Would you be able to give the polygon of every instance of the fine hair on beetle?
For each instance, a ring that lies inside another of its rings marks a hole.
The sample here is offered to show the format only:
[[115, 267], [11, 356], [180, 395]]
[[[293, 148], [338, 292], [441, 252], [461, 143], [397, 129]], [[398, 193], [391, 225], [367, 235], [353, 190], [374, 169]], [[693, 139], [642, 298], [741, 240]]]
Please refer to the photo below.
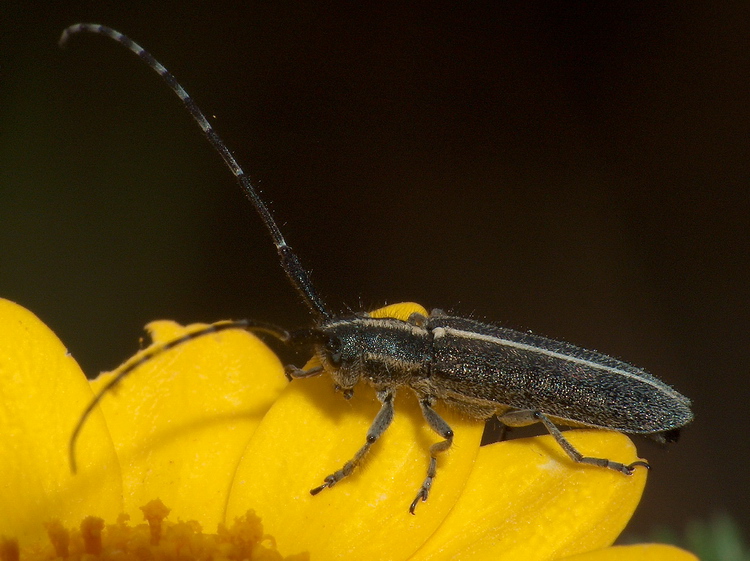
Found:
[[75, 444], [86, 420], [102, 398], [134, 370], [155, 356], [197, 337], [234, 327], [273, 336], [293, 348], [312, 348], [318, 363], [306, 370], [291, 365], [285, 368], [289, 381], [327, 374], [346, 400], [352, 397], [356, 385], [362, 381], [373, 388], [381, 406], [365, 436], [364, 443], [344, 465], [324, 478], [322, 484], [309, 491], [314, 495], [333, 486], [351, 474], [390, 425], [394, 415], [394, 401], [397, 390], [408, 389], [415, 395], [426, 423], [442, 439], [429, 447], [426, 476], [408, 510], [413, 514], [418, 503], [428, 500], [437, 471], [438, 456], [451, 448], [455, 433], [433, 407], [438, 402], [479, 421], [495, 418], [507, 428], [541, 423], [573, 462], [588, 464], [630, 475], [638, 467], [648, 468], [650, 464], [640, 459], [629, 464], [583, 455], [565, 437], [557, 425], [598, 428], [648, 436], [662, 442], [675, 440], [680, 429], [693, 419], [690, 400], [645, 370], [606, 355], [527, 332], [521, 332], [434, 310], [428, 313], [414, 312], [405, 317], [371, 312], [341, 316], [332, 312], [317, 292], [300, 260], [285, 240], [268, 207], [195, 102], [163, 65], [133, 40], [113, 29], [97, 24], [78, 23], [64, 30], [59, 43], [63, 47], [74, 33], [87, 32], [107, 36], [136, 54], [167, 83], [183, 104], [233, 174], [269, 232], [286, 275], [314, 316], [312, 327], [292, 332], [269, 324], [247, 320], [218, 322], [147, 351], [123, 365], [84, 410], [71, 436], [69, 450], [72, 471], [76, 471]]

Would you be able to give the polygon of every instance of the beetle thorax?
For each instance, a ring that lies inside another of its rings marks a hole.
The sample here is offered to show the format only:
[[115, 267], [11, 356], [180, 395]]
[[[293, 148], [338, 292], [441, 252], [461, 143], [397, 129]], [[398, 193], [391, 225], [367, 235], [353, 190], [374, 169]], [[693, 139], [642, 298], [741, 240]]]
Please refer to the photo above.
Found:
[[351, 389], [361, 380], [365, 381], [376, 388], [393, 387], [411, 383], [417, 379], [429, 376], [430, 354], [430, 333], [425, 329], [404, 321], [395, 319], [354, 318], [334, 320], [322, 326], [321, 330], [327, 342], [317, 346], [316, 352], [324, 368], [331, 376], [336, 384], [343, 389]]

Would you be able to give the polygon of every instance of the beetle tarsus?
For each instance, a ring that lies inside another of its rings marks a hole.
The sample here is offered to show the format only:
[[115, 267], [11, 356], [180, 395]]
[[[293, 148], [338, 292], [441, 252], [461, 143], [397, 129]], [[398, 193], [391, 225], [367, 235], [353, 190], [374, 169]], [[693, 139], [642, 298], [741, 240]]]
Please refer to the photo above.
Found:
[[342, 478], [336, 478], [336, 474], [332, 474], [325, 478], [325, 482], [321, 485], [315, 488], [310, 490], [310, 494], [314, 496], [318, 494], [322, 491], [327, 488], [333, 487], [337, 481], [338, 481]]
[[413, 501], [410, 506], [409, 510], [410, 514], [415, 515], [415, 510], [417, 505], [420, 501], [425, 502], [429, 495], [429, 491], [431, 486], [432, 478], [428, 478], [424, 483], [422, 487]]

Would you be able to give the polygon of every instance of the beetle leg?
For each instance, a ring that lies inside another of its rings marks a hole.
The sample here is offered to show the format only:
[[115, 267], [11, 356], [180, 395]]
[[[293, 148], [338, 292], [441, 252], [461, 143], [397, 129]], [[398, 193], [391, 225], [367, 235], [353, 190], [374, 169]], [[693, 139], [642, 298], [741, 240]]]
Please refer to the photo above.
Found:
[[650, 468], [649, 464], [645, 461], [639, 460], [626, 465], [622, 463], [603, 458], [598, 458], [585, 456], [578, 451], [564, 436], [560, 430], [545, 414], [538, 411], [526, 410], [508, 412], [500, 417], [500, 421], [511, 426], [526, 426], [540, 421], [560, 446], [574, 462], [587, 464], [610, 469], [620, 472], [626, 475], [631, 475], [636, 466], [640, 466]]
[[414, 500], [411, 504], [409, 510], [412, 515], [420, 499], [423, 502], [427, 500], [433, 480], [436, 476], [437, 460], [437, 454], [446, 451], [451, 447], [454, 435], [453, 431], [446, 421], [432, 408], [434, 398], [430, 397], [424, 397], [418, 400], [424, 417], [431, 428], [445, 440], [433, 444], [430, 448], [430, 461], [427, 472], [427, 476]]
[[377, 392], [378, 399], [381, 403], [381, 407], [367, 432], [366, 438], [366, 442], [357, 452], [353, 458], [345, 463], [343, 467], [325, 478], [323, 484], [309, 491], [312, 495], [316, 495], [324, 489], [332, 487], [338, 482], [352, 473], [366, 455], [373, 444], [378, 440], [391, 424], [394, 414], [393, 400], [394, 396], [394, 391], [386, 389]]
[[293, 365], [287, 365], [284, 369], [286, 378], [291, 382], [293, 379], [297, 379], [313, 377], [321, 374], [325, 371], [322, 366], [318, 366], [310, 369], [311, 370], [305, 370]]

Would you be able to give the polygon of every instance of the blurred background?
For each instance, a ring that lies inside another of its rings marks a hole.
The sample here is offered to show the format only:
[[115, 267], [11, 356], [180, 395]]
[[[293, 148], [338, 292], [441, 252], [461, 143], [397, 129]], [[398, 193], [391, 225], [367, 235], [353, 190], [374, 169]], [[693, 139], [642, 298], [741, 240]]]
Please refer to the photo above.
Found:
[[0, 295], [26, 306], [54, 329], [89, 375], [113, 368], [138, 348], [143, 324], [158, 317], [187, 322], [249, 317], [295, 328], [308, 324], [309, 315], [283, 276], [268, 236], [231, 176], [170, 91], [133, 55], [107, 39], [90, 35], [75, 36], [66, 50], [57, 49], [58, 34], [70, 23], [92, 21], [116, 27], [149, 49], [183, 82], [262, 190], [291, 245], [297, 250], [325, 299], [336, 310], [371, 308], [405, 299], [595, 348], [647, 368], [694, 400], [696, 420], [667, 451], [638, 440], [639, 451], [655, 466], [630, 531], [644, 534], [661, 525], [681, 530], [689, 521], [728, 511], [744, 528], [750, 523], [748, 463], [750, 264], [750, 5], [527, 2], [467, 5], [325, 2], [126, 2], [99, 1], [49, 5], [5, 1], [0, 16]]

